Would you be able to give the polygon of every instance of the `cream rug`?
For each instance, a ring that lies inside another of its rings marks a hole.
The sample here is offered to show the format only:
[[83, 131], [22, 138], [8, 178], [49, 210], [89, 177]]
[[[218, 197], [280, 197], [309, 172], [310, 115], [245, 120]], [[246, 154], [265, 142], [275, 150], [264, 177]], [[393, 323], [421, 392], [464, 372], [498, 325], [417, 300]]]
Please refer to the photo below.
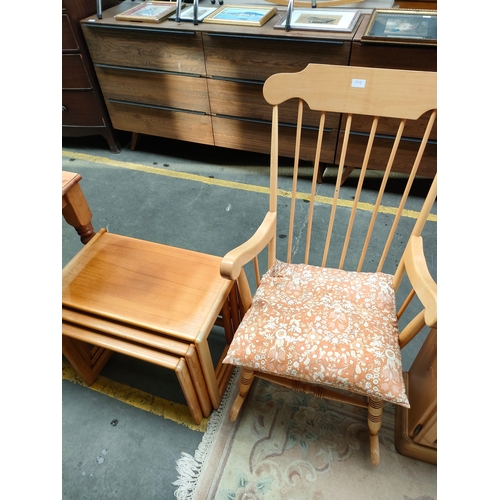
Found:
[[211, 416], [206, 433], [194, 457], [184, 454], [177, 462], [178, 480], [173, 484], [178, 486], [175, 496], [180, 500], [437, 500], [437, 471], [435, 466], [400, 455], [394, 448], [394, 408], [390, 404], [385, 408], [383, 425], [380, 432], [381, 458], [380, 466], [373, 466], [370, 461], [366, 417], [366, 410], [320, 399], [259, 380], [254, 381], [246, 402], [236, 422], [230, 422], [227, 415], [236, 393], [237, 379], [234, 375], [220, 409]]

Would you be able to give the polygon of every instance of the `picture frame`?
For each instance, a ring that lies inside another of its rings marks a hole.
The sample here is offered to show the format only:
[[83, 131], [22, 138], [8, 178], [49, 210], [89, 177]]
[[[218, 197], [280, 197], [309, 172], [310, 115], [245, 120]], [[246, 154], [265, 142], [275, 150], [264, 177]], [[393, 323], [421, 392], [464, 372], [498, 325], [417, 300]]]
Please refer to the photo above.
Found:
[[[320, 31], [345, 32], [352, 32], [356, 25], [362, 11], [358, 9], [331, 9], [325, 8], [317, 9], [310, 9], [296, 8], [291, 12], [290, 29]], [[284, 18], [275, 25], [275, 29], [286, 29], [286, 18]]]
[[176, 2], [152, 1], [147, 1], [137, 5], [130, 9], [114, 16], [115, 19], [121, 21], [147, 22], [152, 23], [162, 23], [176, 8]]
[[277, 7], [265, 6], [251, 6], [227, 5], [219, 8], [214, 12], [203, 19], [203, 22], [219, 24], [241, 25], [254, 26], [259, 27], [264, 25], [268, 20], [272, 18], [277, 11]]
[[[219, 7], [198, 6], [198, 14], [197, 18], [200, 22], [204, 20], [207, 16], [219, 9]], [[194, 6], [183, 5], [180, 16], [180, 21], [188, 21], [193, 22], [193, 16]], [[174, 13], [169, 15], [168, 19], [175, 22], [175, 10]]]
[[366, 29], [361, 38], [361, 41], [383, 43], [390, 43], [420, 45], [437, 45], [437, 10], [409, 9], [375, 9], [372, 14]]

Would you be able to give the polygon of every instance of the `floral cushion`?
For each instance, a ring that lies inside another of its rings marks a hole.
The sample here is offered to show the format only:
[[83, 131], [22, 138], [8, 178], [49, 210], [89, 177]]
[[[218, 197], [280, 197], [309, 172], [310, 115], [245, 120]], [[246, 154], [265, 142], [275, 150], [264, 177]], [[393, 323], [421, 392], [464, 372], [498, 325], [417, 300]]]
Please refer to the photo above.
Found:
[[301, 381], [378, 397], [386, 401], [409, 407], [403, 379], [392, 276], [384, 273], [357, 273], [302, 264], [288, 264], [279, 261], [263, 276], [250, 308], [236, 332], [224, 362]]

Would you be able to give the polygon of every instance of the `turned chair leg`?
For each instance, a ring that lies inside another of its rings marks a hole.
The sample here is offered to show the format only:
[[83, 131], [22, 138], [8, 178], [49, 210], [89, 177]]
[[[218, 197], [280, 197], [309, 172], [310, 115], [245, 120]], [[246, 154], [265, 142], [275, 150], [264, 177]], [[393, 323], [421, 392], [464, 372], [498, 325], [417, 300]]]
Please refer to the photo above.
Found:
[[382, 421], [383, 402], [380, 398], [368, 397], [368, 424], [370, 436], [370, 450], [371, 460], [374, 465], [378, 465], [380, 462], [380, 454], [378, 433], [381, 427]]
[[235, 400], [231, 409], [230, 416], [230, 421], [235, 421], [244, 402], [253, 381], [254, 377], [254, 371], [250, 369], [243, 367], [241, 372], [240, 379], [240, 383], [239, 392]]

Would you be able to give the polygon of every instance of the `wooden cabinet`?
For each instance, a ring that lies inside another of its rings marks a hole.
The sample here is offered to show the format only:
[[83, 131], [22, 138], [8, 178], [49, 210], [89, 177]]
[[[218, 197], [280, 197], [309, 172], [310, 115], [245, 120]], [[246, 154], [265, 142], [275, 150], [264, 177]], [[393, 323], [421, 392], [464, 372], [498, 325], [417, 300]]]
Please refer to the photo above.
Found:
[[[102, 135], [107, 141], [111, 150], [119, 153], [120, 146], [115, 136], [104, 101], [100, 92], [98, 83], [79, 23], [82, 18], [87, 17], [96, 11], [96, 0], [63, 0], [62, 7], [62, 136], [71, 136]], [[120, 0], [103, 0], [103, 6], [107, 8], [117, 4]]]
[[[114, 20], [114, 15], [131, 7], [132, 3], [125, 2], [104, 12], [101, 21], [95, 15], [81, 21], [82, 28], [113, 125], [116, 129], [247, 151], [268, 153], [270, 148], [271, 124], [271, 107], [263, 100], [262, 89], [265, 80], [276, 72], [300, 72], [310, 63], [316, 63], [435, 70], [435, 49], [426, 47], [394, 46], [361, 43], [361, 37], [370, 16], [361, 16], [357, 27], [350, 33], [275, 30], [274, 26], [285, 14], [285, 8], [279, 8], [274, 18], [260, 28], [232, 25], [177, 23], [167, 20], [157, 25], [118, 21]], [[293, 156], [296, 118], [296, 103], [291, 102], [289, 107], [279, 113], [282, 132], [279, 148], [281, 156]], [[335, 115], [327, 122], [321, 161], [325, 164], [336, 163], [338, 139], [342, 137], [343, 122], [341, 115]], [[421, 128], [418, 122], [406, 126], [404, 155], [398, 159], [393, 169], [397, 172], [407, 172], [412, 163], [411, 157], [418, 145], [415, 133]], [[382, 122], [370, 168], [377, 168], [388, 153], [385, 137], [395, 135], [390, 122]], [[304, 133], [310, 136], [310, 147], [306, 146], [300, 151], [303, 159], [313, 161], [318, 115], [308, 110], [303, 121], [312, 128]], [[435, 170], [435, 143], [426, 154], [420, 174], [431, 175]], [[355, 123], [356, 136], [353, 140], [366, 141], [367, 131], [363, 121], [358, 118]], [[353, 156], [347, 159], [347, 166], [358, 167], [362, 160]]]
[[[412, 45], [363, 42], [361, 38], [366, 29], [370, 16], [364, 16], [353, 38], [349, 65], [355, 66], [426, 71], [437, 71], [437, 48], [432, 46], [416, 46]], [[392, 171], [406, 173], [413, 164], [420, 142], [417, 138], [422, 137], [424, 130], [422, 124], [426, 123], [429, 115], [425, 115], [423, 119], [407, 122], [403, 133], [401, 149], [396, 159]], [[387, 163], [392, 145], [392, 138], [396, 136], [398, 123], [387, 120], [382, 118], [379, 124], [372, 154], [368, 168], [374, 169]], [[437, 123], [435, 123], [419, 169], [419, 175], [433, 177], [437, 168]], [[359, 150], [363, 151], [367, 140], [370, 124], [364, 123], [363, 117], [354, 117], [352, 128], [357, 134], [351, 139], [360, 144]], [[346, 160], [346, 164], [352, 167], [360, 167], [364, 158], [356, 156], [355, 150], [351, 150]], [[343, 122], [341, 126], [340, 138], [343, 138]]]
[[409, 371], [404, 374], [407, 392], [411, 408], [407, 409], [397, 406], [396, 413], [395, 445], [399, 453], [420, 460], [435, 464], [437, 463], [437, 329], [433, 328], [428, 334]]
[[148, 27], [135, 29], [114, 24], [110, 25], [86, 23], [82, 26], [114, 128], [123, 130], [213, 145], [213, 136], [201, 33], [185, 30], [172, 31], [167, 29]]

